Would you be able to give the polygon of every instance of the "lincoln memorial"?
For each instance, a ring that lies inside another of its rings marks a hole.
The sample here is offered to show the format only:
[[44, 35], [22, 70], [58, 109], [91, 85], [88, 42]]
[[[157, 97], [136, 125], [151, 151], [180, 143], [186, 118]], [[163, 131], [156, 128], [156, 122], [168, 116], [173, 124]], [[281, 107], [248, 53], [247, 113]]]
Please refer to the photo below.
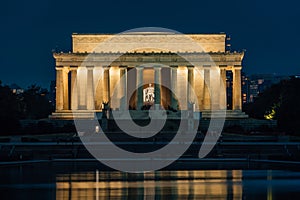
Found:
[[[226, 118], [244, 118], [248, 117], [242, 112], [241, 79], [242, 60], [245, 52], [230, 51], [226, 50], [226, 34], [174, 34], [159, 32], [136, 32], [134, 33], [126, 33], [116, 36], [112, 34], [72, 34], [72, 50], [68, 52], [57, 52], [53, 53], [56, 65], [56, 110], [50, 117], [54, 119], [72, 119], [75, 113], [77, 118], [91, 118], [96, 113], [101, 113], [105, 107], [116, 111], [127, 110], [142, 111], [152, 109], [168, 110], [173, 113], [190, 109], [196, 112], [201, 112], [203, 117], [209, 118], [211, 111], [226, 111]], [[232, 108], [227, 109], [226, 78], [227, 71], [231, 71], [233, 83], [232, 90]]]

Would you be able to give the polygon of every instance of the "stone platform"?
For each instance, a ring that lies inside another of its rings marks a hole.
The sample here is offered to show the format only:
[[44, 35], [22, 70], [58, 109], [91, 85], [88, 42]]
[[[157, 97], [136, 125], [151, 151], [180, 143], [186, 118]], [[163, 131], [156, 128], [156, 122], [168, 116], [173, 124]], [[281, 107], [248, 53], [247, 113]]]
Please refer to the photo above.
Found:
[[[129, 110], [130, 116], [122, 111], [112, 111], [108, 114], [108, 118], [123, 119], [149, 119], [149, 112], [156, 118], [165, 118], [164, 115], [167, 115], [167, 119], [179, 119], [183, 118], [183, 119], [191, 117], [190, 111], [187, 110], [175, 112], [167, 110], [161, 110], [157, 111], [149, 110]], [[102, 117], [102, 111], [97, 110], [95, 111], [80, 110], [76, 111], [67, 110], [65, 111], [52, 113], [49, 117], [51, 119], [96, 119], [94, 118], [101, 119]], [[206, 118], [222, 118], [226, 117], [226, 119], [245, 119], [249, 117], [243, 112], [239, 110], [218, 110], [214, 111], [193, 112], [193, 119]]]

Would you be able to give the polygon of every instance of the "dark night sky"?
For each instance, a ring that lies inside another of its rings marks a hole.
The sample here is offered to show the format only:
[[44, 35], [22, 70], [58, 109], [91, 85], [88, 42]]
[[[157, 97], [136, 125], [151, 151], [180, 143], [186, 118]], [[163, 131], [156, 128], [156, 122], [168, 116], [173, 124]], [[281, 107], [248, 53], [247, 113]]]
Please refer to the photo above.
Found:
[[225, 32], [231, 36], [232, 49], [240, 50], [247, 49], [244, 64], [244, 71], [250, 74], [257, 73], [274, 73], [287, 75], [294, 74], [300, 74], [298, 59], [300, 58], [300, 1], [268, 1], [258, 0], [246, 1], [238, 0], [172, 1], [155, 0], [149, 1], [97, 1], [87, 0], [83, 1], [33, 0], [7, 0], [1, 2], [0, 11], [1, 20], [0, 79], [6, 84], [16, 83], [24, 88], [30, 84], [35, 83], [44, 87], [48, 87], [51, 80], [55, 79], [54, 63], [51, 50], [57, 48], [64, 51], [71, 51], [71, 36], [72, 32], [83, 33], [118, 33], [129, 29], [141, 27], [160, 27], [169, 28], [184, 33], [214, 33]]

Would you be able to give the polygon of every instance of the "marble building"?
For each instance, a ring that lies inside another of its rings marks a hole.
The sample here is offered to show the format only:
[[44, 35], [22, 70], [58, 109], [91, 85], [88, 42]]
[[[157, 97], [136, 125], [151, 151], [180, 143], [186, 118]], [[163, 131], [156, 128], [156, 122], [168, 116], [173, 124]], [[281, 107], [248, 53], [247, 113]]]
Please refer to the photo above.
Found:
[[[117, 37], [111, 34], [72, 34], [72, 51], [68, 52], [53, 53], [56, 65], [56, 110], [50, 117], [54, 119], [72, 119], [74, 112], [78, 118], [91, 118], [96, 113], [101, 113], [106, 102], [112, 110], [128, 110], [165, 109], [173, 112], [187, 110], [192, 105], [195, 112], [202, 112], [204, 117], [209, 117], [211, 110], [220, 111], [225, 110], [228, 118], [244, 118], [248, 117], [242, 111], [241, 78], [242, 61], [244, 56], [244, 52], [235, 52], [226, 51], [226, 34], [187, 34], [183, 35], [157, 32], [139, 32], [123, 34]], [[226, 99], [226, 71], [231, 71], [233, 80], [232, 103], [232, 110], [227, 110]], [[189, 44], [192, 40], [193, 44]]]

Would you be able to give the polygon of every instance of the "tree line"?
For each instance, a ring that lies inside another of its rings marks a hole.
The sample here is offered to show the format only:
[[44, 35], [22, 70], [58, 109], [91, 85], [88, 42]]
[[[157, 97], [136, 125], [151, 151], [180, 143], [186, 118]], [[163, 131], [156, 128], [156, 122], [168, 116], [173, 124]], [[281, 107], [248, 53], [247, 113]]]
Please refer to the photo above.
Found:
[[10, 87], [6, 85], [2, 85], [2, 83], [0, 80], [0, 123], [1, 125], [0, 132], [13, 132], [18, 131], [20, 127], [19, 120], [24, 119], [38, 119], [47, 118], [51, 113], [54, 109], [53, 106], [47, 97], [49, 91], [38, 86], [34, 84], [28, 87], [24, 92], [19, 94], [13, 93]]
[[277, 84], [273, 85], [260, 94], [258, 96], [254, 101], [254, 102], [244, 105], [244, 110], [250, 117], [255, 118], [262, 119], [277, 120], [278, 129], [285, 132], [289, 134], [300, 134], [300, 78], [292, 77], [288, 80], [283, 80]]

